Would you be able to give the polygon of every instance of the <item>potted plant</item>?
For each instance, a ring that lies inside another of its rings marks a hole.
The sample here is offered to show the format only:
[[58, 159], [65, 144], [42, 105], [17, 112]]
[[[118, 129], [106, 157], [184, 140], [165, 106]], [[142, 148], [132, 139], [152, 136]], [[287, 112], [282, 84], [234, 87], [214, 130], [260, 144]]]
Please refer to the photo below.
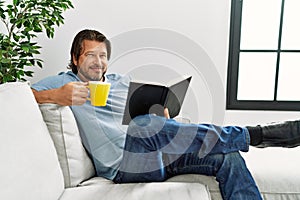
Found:
[[53, 38], [56, 26], [59, 26], [64, 23], [64, 19], [62, 13], [68, 9], [73, 8], [71, 1], [67, 0], [12, 0], [10, 3], [0, 0], [0, 17], [2, 24], [0, 24], [0, 30], [4, 29], [0, 34], [0, 84], [2, 83], [23, 80], [27, 77], [32, 77], [34, 72], [30, 69], [34, 66], [38, 66], [42, 68], [42, 60], [37, 57], [40, 52], [40, 46], [34, 40], [40, 32], [45, 32], [48, 38]]

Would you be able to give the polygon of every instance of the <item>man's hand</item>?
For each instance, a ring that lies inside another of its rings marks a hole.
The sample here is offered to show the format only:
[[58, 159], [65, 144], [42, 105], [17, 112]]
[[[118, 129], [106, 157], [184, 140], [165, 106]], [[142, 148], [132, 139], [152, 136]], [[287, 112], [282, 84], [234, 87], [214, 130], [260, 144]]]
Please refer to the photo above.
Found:
[[164, 108], [164, 114], [165, 118], [170, 119], [170, 117], [169, 113], [168, 108]]
[[56, 89], [54, 93], [55, 102], [58, 104], [63, 105], [81, 105], [85, 103], [87, 99], [88, 93], [87, 83], [77, 82], [70, 82], [60, 88]]
[[39, 92], [35, 90], [33, 90], [33, 92], [38, 103], [54, 103], [65, 106], [74, 105], [81, 105], [85, 103], [87, 99], [88, 93], [88, 89], [87, 87], [88, 83], [76, 82], [71, 82], [59, 88], [55, 89], [41, 91]]

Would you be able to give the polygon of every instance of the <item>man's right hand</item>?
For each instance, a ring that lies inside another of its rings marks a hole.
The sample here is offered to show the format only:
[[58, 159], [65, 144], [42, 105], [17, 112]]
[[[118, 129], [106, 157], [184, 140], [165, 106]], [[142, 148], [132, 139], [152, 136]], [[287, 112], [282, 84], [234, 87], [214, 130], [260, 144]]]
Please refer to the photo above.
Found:
[[74, 105], [81, 105], [85, 103], [87, 99], [88, 95], [88, 89], [87, 87], [88, 83], [78, 82], [71, 82], [59, 88], [48, 90], [40, 91], [32, 90], [36, 99], [38, 103], [54, 103], [65, 106]]

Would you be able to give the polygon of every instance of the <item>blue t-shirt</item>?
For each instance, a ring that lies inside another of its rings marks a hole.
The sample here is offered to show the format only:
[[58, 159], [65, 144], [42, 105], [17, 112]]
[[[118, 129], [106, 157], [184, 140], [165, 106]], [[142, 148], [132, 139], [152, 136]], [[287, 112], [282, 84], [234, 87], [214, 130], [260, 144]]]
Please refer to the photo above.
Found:
[[[89, 100], [86, 103], [80, 106], [70, 106], [75, 116], [83, 143], [94, 163], [97, 175], [110, 179], [113, 179], [118, 171], [123, 154], [123, 150], [125, 143], [125, 139], [127, 127], [128, 126], [122, 125], [122, 120], [125, 107], [130, 78], [126, 76], [121, 76], [117, 74], [107, 74], [105, 77], [105, 81], [111, 83], [111, 87], [106, 107], [96, 107], [91, 105]], [[61, 73], [56, 76], [52, 76], [42, 80], [32, 85], [32, 88], [38, 91], [58, 88], [70, 82], [79, 81], [81, 80], [72, 72], [68, 72], [66, 73]]]

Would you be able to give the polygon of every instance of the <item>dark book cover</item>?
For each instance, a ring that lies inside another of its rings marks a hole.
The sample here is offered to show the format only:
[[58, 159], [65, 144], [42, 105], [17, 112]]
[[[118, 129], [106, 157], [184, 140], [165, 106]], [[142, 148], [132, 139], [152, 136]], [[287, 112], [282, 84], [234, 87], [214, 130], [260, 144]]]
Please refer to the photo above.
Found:
[[156, 83], [150, 83], [138, 81], [131, 81], [129, 87], [126, 105], [123, 118], [123, 124], [129, 124], [132, 119], [139, 115], [150, 114], [155, 114], [160, 116], [164, 116], [163, 112], [164, 108], [169, 108], [169, 113], [171, 118], [176, 117], [179, 113], [186, 94], [188, 88], [192, 77], [190, 76], [184, 78], [180, 78], [180, 80], [174, 80], [169, 84], [167, 86]]

